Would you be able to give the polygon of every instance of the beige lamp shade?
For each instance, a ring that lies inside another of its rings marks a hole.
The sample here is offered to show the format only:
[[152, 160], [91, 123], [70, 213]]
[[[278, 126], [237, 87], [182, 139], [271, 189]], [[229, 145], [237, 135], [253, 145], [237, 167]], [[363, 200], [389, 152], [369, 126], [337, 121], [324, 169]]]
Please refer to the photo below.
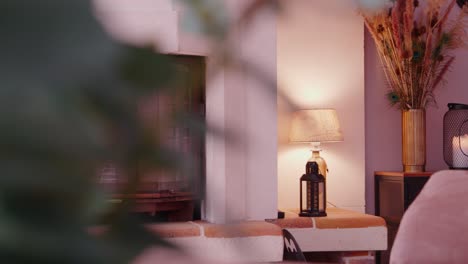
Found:
[[301, 143], [312, 142], [324, 142], [343, 141], [343, 135], [341, 131], [339, 121], [336, 110], [332, 109], [312, 109], [310, 110], [301, 110], [294, 113], [293, 116], [289, 138], [291, 142]]

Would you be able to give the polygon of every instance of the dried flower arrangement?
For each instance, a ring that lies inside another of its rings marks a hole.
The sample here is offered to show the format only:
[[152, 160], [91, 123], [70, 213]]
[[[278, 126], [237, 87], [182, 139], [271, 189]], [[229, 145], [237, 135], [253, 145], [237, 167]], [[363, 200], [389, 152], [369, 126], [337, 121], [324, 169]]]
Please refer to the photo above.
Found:
[[[375, 42], [386, 76], [390, 90], [387, 95], [392, 105], [402, 110], [415, 109], [424, 109], [431, 103], [435, 103], [433, 91], [444, 82], [444, 77], [456, 57], [450, 52], [461, 47], [466, 47], [466, 38], [465, 26], [467, 22], [468, 7], [463, 0], [389, 0], [384, 9], [371, 11], [363, 9], [360, 10], [366, 25]], [[451, 14], [457, 2], [461, 9], [458, 14]]]

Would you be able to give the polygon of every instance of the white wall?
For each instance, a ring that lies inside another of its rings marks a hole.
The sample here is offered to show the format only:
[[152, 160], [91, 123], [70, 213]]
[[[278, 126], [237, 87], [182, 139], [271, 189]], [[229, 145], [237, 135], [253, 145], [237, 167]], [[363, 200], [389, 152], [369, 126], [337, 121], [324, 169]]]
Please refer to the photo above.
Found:
[[[247, 155], [246, 204], [246, 212], [249, 219], [257, 219], [276, 218], [278, 206], [277, 199], [278, 178], [277, 167], [278, 136], [277, 129], [277, 47], [276, 14], [270, 10], [265, 10], [256, 14], [255, 20], [249, 25], [243, 28], [242, 35], [240, 39], [243, 59], [247, 61], [269, 80], [259, 80], [251, 70], [244, 69], [245, 75], [244, 83], [246, 91], [246, 98], [247, 147], [246, 151]], [[243, 0], [244, 4], [252, 1]]]
[[[279, 0], [285, 7], [283, 16], [278, 20], [277, 31], [277, 39], [278, 81], [281, 91], [289, 95], [294, 103], [301, 109], [312, 108], [333, 108], [337, 110], [344, 136], [344, 142], [324, 144], [322, 155], [328, 163], [327, 189], [328, 201], [340, 207], [363, 212], [365, 208], [365, 185], [364, 84], [364, 42], [363, 21], [358, 15], [352, 0]], [[308, 145], [292, 145], [287, 142], [289, 123], [289, 116], [280, 101], [279, 108], [279, 133], [280, 145], [278, 153], [278, 188], [280, 208], [298, 208], [299, 177], [304, 173], [305, 164], [310, 155]]]
[[[270, 12], [262, 12], [249, 26], [236, 29], [232, 36], [233, 43], [229, 50], [231, 54], [256, 67], [269, 78], [270, 82], [268, 85], [258, 80], [243, 63], [237, 71], [229, 69], [223, 70], [221, 76], [215, 76], [214, 80], [221, 82], [223, 86], [207, 84], [207, 120], [212, 123], [220, 125], [237, 137], [237, 141], [233, 142], [228, 140], [223, 142], [213, 138], [207, 138], [207, 196], [206, 219], [212, 222], [226, 222], [240, 220], [263, 220], [269, 218], [277, 218], [277, 139], [276, 84], [276, 16]], [[226, 1], [230, 16], [235, 18], [252, 0], [230, 0]], [[218, 94], [223, 91], [224, 100], [211, 100], [213, 95]], [[224, 116], [220, 116], [221, 111]]]

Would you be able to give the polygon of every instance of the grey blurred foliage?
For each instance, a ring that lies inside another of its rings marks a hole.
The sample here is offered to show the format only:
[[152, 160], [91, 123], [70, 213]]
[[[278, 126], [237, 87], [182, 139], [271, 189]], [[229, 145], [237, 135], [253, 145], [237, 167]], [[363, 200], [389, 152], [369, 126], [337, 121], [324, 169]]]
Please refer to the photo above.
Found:
[[222, 39], [225, 35], [228, 27], [228, 23], [231, 19], [229, 18], [223, 1], [215, 0], [177, 0], [188, 7], [184, 17], [182, 19], [182, 24], [184, 29], [189, 32], [201, 34]]
[[[174, 247], [146, 231], [138, 221], [129, 216], [127, 209], [131, 204], [111, 204], [96, 184], [96, 172], [104, 162], [112, 160], [129, 172], [136, 170], [137, 162], [145, 162], [155, 167], [169, 169], [186, 165], [187, 160], [180, 160], [180, 156], [164, 148], [142, 123], [137, 113], [137, 101], [166, 87], [179, 87], [174, 84], [178, 79], [175, 68], [169, 57], [155, 53], [153, 48], [135, 48], [122, 45], [112, 41], [93, 17], [89, 0], [1, 0], [0, 6], [0, 143], [0, 263], [33, 263], [37, 264], [90, 263], [129, 263], [149, 245]], [[181, 0], [189, 9], [189, 18], [196, 31], [221, 39], [227, 34], [229, 26], [217, 0]], [[186, 115], [179, 119], [187, 123], [202, 136], [208, 131], [220, 134], [225, 132], [208, 129], [202, 120]], [[269, 0], [256, 0], [241, 18], [248, 22], [255, 11]], [[105, 223], [109, 228], [105, 234], [97, 236], [89, 233], [88, 227]], [[139, 181], [136, 173], [121, 192], [132, 193]], [[269, 78], [260, 76], [266, 84]], [[252, 69], [254, 75], [258, 70]]]
[[378, 11], [383, 9], [387, 7], [393, 0], [355, 0], [359, 8], [364, 10], [371, 11]]
[[[115, 160], [128, 171], [134, 170], [137, 163], [145, 160], [159, 167], [170, 167], [178, 164], [176, 157], [158, 144], [138, 120], [136, 101], [162, 87], [169, 87], [174, 78], [170, 59], [157, 54], [151, 49], [140, 49], [123, 46], [112, 41], [103, 31], [92, 15], [89, 1], [73, 0], [1, 0], [0, 5], [0, 33], [2, 37], [0, 44], [0, 170], [0, 263], [128, 263], [150, 244], [166, 246], [170, 245], [149, 233], [134, 219], [127, 214], [123, 205], [110, 205], [96, 186], [96, 172], [102, 163], [109, 160]], [[109, 232], [99, 236], [89, 234], [87, 227], [103, 222], [109, 226]], [[131, 178], [127, 187], [129, 192], [135, 187], [138, 180]], [[200, 131], [205, 128], [200, 124]]]

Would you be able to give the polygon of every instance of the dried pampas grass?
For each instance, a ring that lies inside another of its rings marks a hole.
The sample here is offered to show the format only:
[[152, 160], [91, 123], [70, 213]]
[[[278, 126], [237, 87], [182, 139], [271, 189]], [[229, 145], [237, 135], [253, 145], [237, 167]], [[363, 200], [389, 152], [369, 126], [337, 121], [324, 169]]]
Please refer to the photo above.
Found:
[[464, 5], [461, 9], [455, 8], [457, 0], [391, 0], [388, 6], [379, 10], [360, 10], [366, 25], [375, 42], [378, 52], [390, 89], [388, 96], [392, 104], [403, 110], [414, 109], [424, 109], [431, 103], [435, 102], [433, 92], [440, 84], [444, 82], [444, 78], [454, 61], [453, 50], [467, 46], [465, 29], [467, 22], [468, 6]]

